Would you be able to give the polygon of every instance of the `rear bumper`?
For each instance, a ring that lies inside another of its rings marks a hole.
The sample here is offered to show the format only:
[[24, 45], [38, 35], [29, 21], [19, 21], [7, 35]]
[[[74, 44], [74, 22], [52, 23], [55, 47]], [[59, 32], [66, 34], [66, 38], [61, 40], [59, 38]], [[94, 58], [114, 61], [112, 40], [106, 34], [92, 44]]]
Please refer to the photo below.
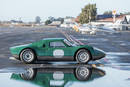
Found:
[[104, 55], [97, 56], [93, 56], [93, 60], [97, 60], [105, 57], [105, 53]]
[[97, 60], [102, 58], [106, 56], [107, 55], [103, 52], [98, 50], [94, 50], [95, 54], [91, 57], [93, 57], [93, 60]]

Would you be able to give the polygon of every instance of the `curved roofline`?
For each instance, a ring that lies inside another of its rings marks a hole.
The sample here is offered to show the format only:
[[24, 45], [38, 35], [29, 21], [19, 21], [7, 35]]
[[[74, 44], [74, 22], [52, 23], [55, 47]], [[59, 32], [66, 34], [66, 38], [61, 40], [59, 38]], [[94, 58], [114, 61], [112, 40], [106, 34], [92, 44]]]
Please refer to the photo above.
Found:
[[43, 38], [45, 39], [41, 39], [44, 40], [64, 40], [66, 38]]

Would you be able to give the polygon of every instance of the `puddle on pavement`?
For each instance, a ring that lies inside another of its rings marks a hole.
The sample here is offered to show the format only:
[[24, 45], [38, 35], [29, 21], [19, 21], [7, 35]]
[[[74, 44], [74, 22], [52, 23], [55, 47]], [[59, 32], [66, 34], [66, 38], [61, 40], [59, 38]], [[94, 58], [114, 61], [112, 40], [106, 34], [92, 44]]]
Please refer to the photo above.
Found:
[[126, 46], [130, 45], [130, 42], [126, 42], [119, 44], [122, 46]]
[[126, 46], [130, 45], [130, 42], [124, 41], [114, 41], [112, 42], [118, 43], [122, 46]]
[[[81, 87], [79, 86], [86, 87], [106, 87], [104, 86], [111, 87], [129, 87], [130, 85], [130, 79], [129, 81], [130, 75], [130, 71], [125, 71], [112, 68], [106, 67], [97, 67], [99, 68], [94, 67], [91, 65], [78, 65], [74, 67], [71, 67], [71, 65], [69, 65], [71, 68], [64, 66], [61, 68], [56, 66], [56, 67], [52, 65], [53, 66], [48, 68], [46, 67], [42, 68], [42, 67], [37, 68], [33, 68], [23, 69], [24, 70], [20, 72], [19, 73], [19, 68], [12, 68], [12, 73], [11, 71], [11, 67], [9, 70], [10, 72], [0, 73], [0, 79], [1, 83], [0, 86], [3, 87], [10, 87], [8, 86], [17, 87], [24, 87], [22, 86], [31, 87]], [[16, 72], [17, 70], [18, 72]], [[7, 83], [8, 81], [8, 85]]]
[[121, 56], [130, 55], [130, 53], [126, 52], [106, 52], [107, 55], [112, 55]]
[[[106, 57], [104, 57], [108, 60], [106, 61], [110, 63], [109, 66], [115, 67], [119, 69], [126, 70], [130, 70], [130, 66], [129, 68], [130, 64], [129, 62], [130, 60], [129, 59], [130, 53], [126, 52], [104, 52], [106, 53]], [[125, 66], [125, 67], [124, 68], [124, 66]]]
[[0, 69], [0, 73], [21, 73], [25, 72], [25, 69], [23, 68], [2, 68], [4, 69]]

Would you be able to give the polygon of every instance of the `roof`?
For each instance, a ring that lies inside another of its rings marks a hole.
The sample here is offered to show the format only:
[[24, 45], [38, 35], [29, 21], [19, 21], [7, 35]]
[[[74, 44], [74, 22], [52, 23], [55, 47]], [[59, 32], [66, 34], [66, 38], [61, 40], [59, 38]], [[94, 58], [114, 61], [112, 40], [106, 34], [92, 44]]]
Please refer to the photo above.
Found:
[[104, 14], [102, 15], [97, 15], [97, 20], [108, 18], [112, 18], [113, 15], [111, 14]]
[[52, 41], [57, 41], [64, 40], [64, 38], [45, 38], [42, 40], [46, 41], [45, 40], [49, 41], [47, 40]]
[[[113, 18], [106, 18], [104, 19], [97, 20], [100, 22], [113, 22]], [[125, 16], [126, 15], [122, 15], [115, 18], [116, 22], [118, 20], [123, 20]]]

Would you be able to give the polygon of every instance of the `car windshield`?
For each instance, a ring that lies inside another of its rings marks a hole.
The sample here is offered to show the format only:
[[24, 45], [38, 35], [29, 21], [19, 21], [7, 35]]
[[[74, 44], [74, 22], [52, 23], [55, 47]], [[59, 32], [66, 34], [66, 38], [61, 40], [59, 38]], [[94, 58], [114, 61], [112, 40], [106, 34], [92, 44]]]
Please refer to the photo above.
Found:
[[65, 39], [64, 38], [64, 42], [69, 46], [77, 46], [77, 44], [76, 44]]

